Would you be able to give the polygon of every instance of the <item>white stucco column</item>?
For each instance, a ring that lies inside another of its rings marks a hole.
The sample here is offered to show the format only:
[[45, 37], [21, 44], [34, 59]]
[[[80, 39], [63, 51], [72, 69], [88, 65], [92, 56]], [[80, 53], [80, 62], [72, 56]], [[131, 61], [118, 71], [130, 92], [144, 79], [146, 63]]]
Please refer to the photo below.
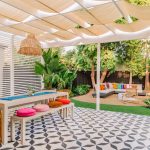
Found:
[[98, 43], [97, 46], [97, 77], [96, 81], [97, 79], [97, 83], [96, 86], [97, 84], [96, 89], [96, 110], [100, 110], [100, 43]]

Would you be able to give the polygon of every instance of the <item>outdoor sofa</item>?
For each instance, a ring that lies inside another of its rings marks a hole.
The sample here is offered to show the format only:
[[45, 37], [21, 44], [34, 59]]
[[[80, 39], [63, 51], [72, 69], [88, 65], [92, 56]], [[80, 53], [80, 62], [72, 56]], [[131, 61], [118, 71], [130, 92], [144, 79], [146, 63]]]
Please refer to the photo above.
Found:
[[[143, 92], [142, 88], [142, 84], [131, 84], [115, 83], [101, 83], [100, 86], [100, 97], [103, 98], [107, 97], [114, 94], [125, 93], [127, 88], [131, 88], [135, 87], [137, 90], [137, 94], [140, 96], [144, 96], [147, 94]], [[94, 97], [96, 97], [96, 92], [95, 92], [91, 95]]]

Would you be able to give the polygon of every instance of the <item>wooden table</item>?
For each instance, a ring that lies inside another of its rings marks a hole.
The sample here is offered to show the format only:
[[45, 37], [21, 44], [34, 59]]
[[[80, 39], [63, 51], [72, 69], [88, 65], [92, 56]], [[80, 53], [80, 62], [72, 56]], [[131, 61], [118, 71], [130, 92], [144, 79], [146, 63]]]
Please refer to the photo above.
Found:
[[30, 103], [45, 102], [47, 100], [51, 99], [55, 99], [60, 96], [66, 96], [68, 99], [68, 92], [51, 92], [53, 93], [43, 95], [35, 96], [29, 96], [25, 98], [22, 98], [14, 100], [0, 100], [0, 108], [2, 111], [2, 142], [3, 144], [7, 144], [8, 142], [8, 121], [9, 109], [15, 107], [25, 105], [32, 104]]

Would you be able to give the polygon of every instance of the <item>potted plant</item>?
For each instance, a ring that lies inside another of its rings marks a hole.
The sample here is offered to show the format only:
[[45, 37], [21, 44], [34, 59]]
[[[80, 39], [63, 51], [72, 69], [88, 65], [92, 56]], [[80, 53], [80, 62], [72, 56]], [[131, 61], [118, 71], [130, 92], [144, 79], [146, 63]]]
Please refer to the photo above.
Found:
[[35, 93], [35, 91], [34, 87], [30, 86], [27, 88], [27, 93], [30, 97], [31, 96]]

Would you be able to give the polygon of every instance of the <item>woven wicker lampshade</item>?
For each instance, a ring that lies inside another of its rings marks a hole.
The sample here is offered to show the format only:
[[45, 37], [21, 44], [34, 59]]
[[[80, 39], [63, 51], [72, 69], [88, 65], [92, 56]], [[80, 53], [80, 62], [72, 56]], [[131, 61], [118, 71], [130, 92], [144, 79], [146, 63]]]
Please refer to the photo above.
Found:
[[31, 34], [29, 34], [26, 39], [24, 39], [21, 43], [20, 48], [18, 52], [20, 54], [29, 55], [33, 55], [37, 56], [42, 54], [42, 51], [41, 46], [39, 42], [35, 37], [35, 35]]

